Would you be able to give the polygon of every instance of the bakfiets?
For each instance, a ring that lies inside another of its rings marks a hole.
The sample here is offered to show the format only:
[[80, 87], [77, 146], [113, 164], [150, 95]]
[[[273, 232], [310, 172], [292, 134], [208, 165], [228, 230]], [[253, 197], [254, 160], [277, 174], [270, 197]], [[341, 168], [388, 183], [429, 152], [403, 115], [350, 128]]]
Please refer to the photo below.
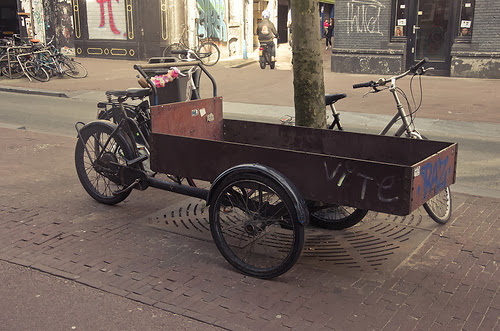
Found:
[[[114, 121], [96, 120], [86, 124], [80, 122], [76, 124], [78, 138], [75, 150], [75, 163], [79, 180], [88, 194], [98, 202], [112, 205], [124, 200], [133, 189], [142, 190], [152, 187], [205, 200], [208, 207], [208, 225], [205, 216], [200, 216], [204, 227], [209, 227], [216, 246], [227, 262], [244, 274], [260, 278], [274, 278], [291, 269], [301, 254], [305, 242], [304, 228], [309, 222], [309, 215], [323, 211], [333, 217], [339, 215], [329, 211], [343, 205], [397, 215], [407, 215], [444, 190], [455, 181], [457, 144], [427, 140], [411, 139], [247, 121], [223, 119], [222, 98], [216, 96], [216, 85], [214, 80], [199, 61], [174, 63], [179, 67], [199, 66], [213, 83], [214, 97], [151, 106], [151, 129], [149, 140], [145, 138], [134, 117], [130, 116], [123, 104], [128, 99], [140, 99], [158, 90], [145, 71], [168, 70], [174, 65], [167, 63], [144, 64], [135, 66], [151, 87], [107, 92], [118, 99], [119, 105], [113, 115]], [[206, 188], [190, 186], [170, 180], [173, 174], [175, 178], [192, 178], [206, 182]], [[136, 136], [141, 136], [142, 147], [137, 143]], [[374, 86], [370, 81], [359, 86]], [[148, 152], [140, 152], [143, 146]], [[422, 63], [413, 69], [418, 70]]]

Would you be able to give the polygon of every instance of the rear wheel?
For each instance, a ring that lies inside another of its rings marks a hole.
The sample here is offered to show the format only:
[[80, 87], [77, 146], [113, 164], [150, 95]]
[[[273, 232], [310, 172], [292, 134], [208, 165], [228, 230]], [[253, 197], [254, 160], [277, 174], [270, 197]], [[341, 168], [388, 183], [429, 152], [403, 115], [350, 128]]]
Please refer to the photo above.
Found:
[[264, 57], [261, 56], [259, 59], [260, 68], [263, 69], [265, 69], [266, 65], [266, 63]]
[[304, 242], [304, 228], [300, 222], [296, 207], [289, 193], [274, 180], [260, 174], [250, 173], [236, 173], [225, 178], [215, 190], [213, 200], [210, 205], [210, 227], [213, 238], [220, 252], [229, 263], [241, 272], [254, 277], [265, 278], [273, 278], [286, 272], [294, 265], [301, 253]]
[[332, 204], [328, 204], [312, 201], [307, 203], [309, 211], [311, 224], [323, 228], [335, 230], [341, 230], [353, 226], [361, 221], [366, 215], [368, 211], [351, 207]]
[[219, 62], [220, 56], [220, 51], [216, 44], [212, 42], [203, 42], [200, 46], [197, 51], [197, 54], [200, 59], [205, 66], [212, 66]]
[[[85, 127], [80, 130], [80, 134], [82, 139], [78, 139], [75, 151], [75, 164], [78, 176], [82, 185], [89, 195], [97, 201], [104, 204], [112, 205], [122, 201], [130, 194], [130, 190], [116, 194], [116, 192], [123, 190], [124, 186], [120, 182], [119, 168], [116, 164], [125, 165], [127, 159], [130, 160], [134, 158], [134, 154], [133, 149], [129, 142], [120, 134], [116, 134], [110, 138], [112, 132], [112, 128], [101, 124], [102, 125], [90, 125]], [[109, 138], [109, 144], [105, 145]]]

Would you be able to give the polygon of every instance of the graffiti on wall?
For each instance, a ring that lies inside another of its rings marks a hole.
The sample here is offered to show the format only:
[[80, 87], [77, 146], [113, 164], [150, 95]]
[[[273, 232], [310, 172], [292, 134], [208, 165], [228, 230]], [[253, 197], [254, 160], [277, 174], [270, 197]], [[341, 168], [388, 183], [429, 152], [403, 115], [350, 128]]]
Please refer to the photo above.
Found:
[[227, 42], [227, 26], [225, 21], [224, 21], [226, 14], [225, 0], [197, 0], [197, 7], [199, 14], [198, 34], [203, 34], [203, 38], [209, 38], [216, 39], [222, 42]]
[[21, 0], [21, 10], [26, 13], [32, 13], [31, 18], [26, 19], [25, 23], [26, 25], [25, 27], [28, 37], [40, 39], [43, 42], [45, 42], [45, 32], [44, 13], [42, 0]]
[[89, 39], [104, 39], [127, 40], [127, 35], [126, 13], [124, 0], [98, 0], [87, 0], [87, 20], [89, 35]]
[[60, 48], [63, 53], [67, 55], [75, 55], [74, 42], [73, 44], [74, 32], [72, 12], [72, 5], [71, 0], [58, 0], [58, 3], [55, 9], [57, 14], [58, 22], [56, 26], [55, 31], [57, 38], [57, 44]]
[[380, 29], [380, 17], [381, 11], [386, 8], [380, 1], [374, 0], [352, 0], [347, 3], [347, 19], [341, 19], [340, 22], [347, 22], [347, 30], [348, 34], [353, 33], [366, 33], [383, 35]]

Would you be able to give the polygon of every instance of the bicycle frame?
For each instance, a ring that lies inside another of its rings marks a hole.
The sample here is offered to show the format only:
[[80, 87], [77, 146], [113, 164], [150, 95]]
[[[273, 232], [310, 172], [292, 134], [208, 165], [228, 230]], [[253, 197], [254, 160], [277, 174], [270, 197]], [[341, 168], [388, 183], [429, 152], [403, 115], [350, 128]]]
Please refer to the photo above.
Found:
[[390, 79], [391, 83], [389, 90], [392, 94], [396, 103], [397, 112], [383, 130], [378, 134], [382, 135], [386, 135], [387, 133], [400, 118], [402, 123], [398, 130], [396, 131], [395, 136], [401, 136], [404, 132], [409, 137], [417, 138], [421, 138], [421, 135], [417, 132], [414, 124], [408, 121], [407, 115], [396, 91], [396, 80], [403, 77], [407, 75], [410, 71], [409, 70], [401, 75], [395, 76]]

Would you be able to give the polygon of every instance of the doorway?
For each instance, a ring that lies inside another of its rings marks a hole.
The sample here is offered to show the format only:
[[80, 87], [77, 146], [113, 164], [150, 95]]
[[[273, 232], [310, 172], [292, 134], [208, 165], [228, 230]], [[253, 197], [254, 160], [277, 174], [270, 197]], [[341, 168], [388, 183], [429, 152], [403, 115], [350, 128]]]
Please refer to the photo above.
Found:
[[17, 0], [0, 0], [0, 38], [6, 37], [10, 37], [15, 34], [19, 34], [20, 32], [19, 27], [19, 23], [17, 13], [18, 12], [17, 7]]
[[449, 75], [450, 69], [451, 57], [450, 53], [453, 39], [452, 34], [452, 0], [414, 0], [409, 9], [409, 20], [407, 46], [407, 68], [413, 65], [426, 56], [430, 62], [427, 66], [436, 68], [435, 74], [444, 75]]

